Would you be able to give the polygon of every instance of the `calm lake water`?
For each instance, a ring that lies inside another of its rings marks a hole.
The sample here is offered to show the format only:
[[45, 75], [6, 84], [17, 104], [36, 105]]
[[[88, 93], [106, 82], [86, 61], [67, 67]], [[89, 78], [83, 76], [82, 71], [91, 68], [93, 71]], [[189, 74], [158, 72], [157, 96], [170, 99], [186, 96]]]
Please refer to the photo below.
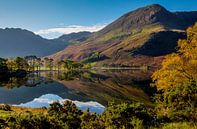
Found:
[[127, 102], [138, 101], [150, 105], [150, 95], [154, 92], [153, 88], [149, 87], [150, 79], [150, 72], [144, 71], [135, 70], [135, 71], [126, 70], [124, 71], [74, 71], [65, 73], [61, 72], [46, 72], [32, 73], [25, 77], [15, 78], [17, 77], [0, 79], [0, 103], [4, 103], [12, 105], [28, 107], [38, 107], [49, 106], [49, 104], [55, 101], [62, 102], [66, 100], [70, 100], [74, 102], [79, 109], [86, 110], [89, 108], [91, 112], [95, 112], [100, 113], [104, 111], [109, 102]]

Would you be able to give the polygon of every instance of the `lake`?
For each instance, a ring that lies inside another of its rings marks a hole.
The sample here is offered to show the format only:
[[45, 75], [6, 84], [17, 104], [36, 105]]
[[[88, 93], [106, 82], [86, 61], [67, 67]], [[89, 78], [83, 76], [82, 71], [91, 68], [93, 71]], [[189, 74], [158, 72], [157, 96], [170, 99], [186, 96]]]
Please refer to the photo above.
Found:
[[92, 112], [102, 113], [107, 105], [112, 102], [116, 103], [125, 102], [130, 102], [137, 101], [151, 106], [150, 97], [155, 91], [155, 89], [149, 86], [150, 82], [150, 78], [151, 72], [147, 71], [133, 70], [100, 70], [96, 71], [92, 70], [93, 71], [76, 71], [64, 72], [52, 71], [32, 73], [24, 77], [16, 78], [16, 77], [0, 79], [0, 103], [8, 104], [16, 106], [31, 107], [48, 107], [51, 102], [57, 101], [62, 102], [66, 100], [71, 100], [76, 104], [79, 109], [86, 110], [88, 109]]

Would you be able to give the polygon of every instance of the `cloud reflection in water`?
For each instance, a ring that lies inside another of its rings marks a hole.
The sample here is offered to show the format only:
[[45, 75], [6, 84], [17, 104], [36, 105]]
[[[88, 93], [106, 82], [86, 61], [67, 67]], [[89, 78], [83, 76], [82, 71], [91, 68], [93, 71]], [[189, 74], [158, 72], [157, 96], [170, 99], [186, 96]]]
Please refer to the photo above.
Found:
[[82, 110], [87, 110], [89, 107], [90, 112], [102, 113], [105, 109], [105, 107], [97, 102], [90, 101], [88, 102], [73, 101], [68, 99], [64, 99], [57, 95], [51, 94], [45, 94], [47, 95], [43, 95], [38, 98], [35, 98], [35, 99], [31, 101], [26, 103], [22, 103], [18, 105], [14, 105], [16, 106], [27, 107], [35, 108], [44, 107], [48, 107], [49, 105], [50, 104], [56, 101], [60, 101], [58, 102], [62, 103], [67, 100], [71, 101], [76, 104], [77, 107]]

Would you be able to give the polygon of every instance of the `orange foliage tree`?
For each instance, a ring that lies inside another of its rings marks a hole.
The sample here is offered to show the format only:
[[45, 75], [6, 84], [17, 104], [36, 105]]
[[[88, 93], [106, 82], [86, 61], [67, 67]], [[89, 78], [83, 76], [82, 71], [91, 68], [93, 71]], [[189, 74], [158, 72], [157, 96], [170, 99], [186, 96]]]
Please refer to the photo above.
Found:
[[156, 85], [158, 90], [167, 90], [170, 88], [182, 85], [186, 82], [189, 81], [197, 81], [197, 23], [193, 26], [188, 28], [187, 31], [187, 37], [186, 39], [182, 39], [178, 41], [178, 50], [177, 52], [166, 56], [162, 64], [162, 65], [161, 69], [155, 72], [152, 76], [152, 78]]

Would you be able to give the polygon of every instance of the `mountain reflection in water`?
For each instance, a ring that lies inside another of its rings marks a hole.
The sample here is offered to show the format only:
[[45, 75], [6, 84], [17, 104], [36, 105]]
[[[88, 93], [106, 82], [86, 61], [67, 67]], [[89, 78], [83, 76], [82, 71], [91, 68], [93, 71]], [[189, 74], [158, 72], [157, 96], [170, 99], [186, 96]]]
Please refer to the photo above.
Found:
[[[151, 73], [146, 71], [125, 71], [81, 71], [59, 72], [42, 72], [29, 74], [28, 76], [20, 78], [6, 78], [0, 79], [0, 103], [24, 106], [35, 107], [49, 106], [47, 105], [53, 100], [57, 101], [57, 100], [61, 101], [66, 99], [71, 100], [74, 102], [86, 104], [83, 108], [82, 106], [81, 109], [91, 107], [90, 103], [96, 104], [100, 106], [99, 112], [101, 112], [103, 109], [102, 105], [107, 106], [109, 102], [124, 102], [138, 101], [146, 104], [151, 106], [151, 103], [149, 99], [151, 94], [154, 93], [154, 89], [149, 86], [149, 78]], [[42, 98], [48, 96], [52, 96], [56, 99], [46, 98], [45, 99], [49, 99], [44, 103], [34, 103], [36, 102], [40, 102], [40, 100], [44, 100]]]

